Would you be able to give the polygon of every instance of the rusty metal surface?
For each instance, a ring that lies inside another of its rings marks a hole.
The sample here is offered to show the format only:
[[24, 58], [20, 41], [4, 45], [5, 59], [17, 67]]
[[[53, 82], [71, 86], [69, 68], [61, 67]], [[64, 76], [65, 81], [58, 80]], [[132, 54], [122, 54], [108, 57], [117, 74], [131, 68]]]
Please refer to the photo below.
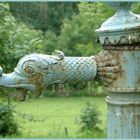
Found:
[[131, 44], [125, 45], [121, 45], [107, 46], [103, 46], [104, 51], [105, 50], [118, 51], [140, 51], [140, 43], [135, 43], [137, 44], [129, 45]]
[[115, 3], [111, 2], [110, 4], [116, 9], [116, 13], [102, 24], [100, 28], [96, 30], [96, 31], [99, 36], [100, 43], [103, 45], [103, 49], [112, 52], [114, 55], [117, 51], [119, 55], [116, 55], [116, 59], [120, 62], [120, 71], [117, 75], [117, 79], [112, 83], [108, 87], [109, 94], [106, 99], [108, 106], [108, 114], [107, 112], [108, 120], [108, 124], [107, 128], [108, 138], [140, 138], [140, 15], [137, 15], [131, 12], [130, 9], [132, 3], [128, 2], [117, 2]]
[[118, 77], [119, 72], [120, 74], [121, 67], [120, 69], [120, 64], [117, 58], [118, 56], [118, 52], [106, 51], [105, 52], [104, 50], [100, 52], [95, 58], [95, 59], [97, 63], [97, 67], [98, 73], [97, 71], [98, 78], [101, 82], [102, 81], [105, 86], [110, 86]]
[[96, 63], [93, 57], [64, 57], [63, 59], [59, 57], [54, 55], [49, 55], [39, 54], [33, 53], [35, 54], [30, 54], [23, 57], [18, 63], [13, 73], [7, 74], [3, 74], [0, 78], [0, 85], [6, 86], [9, 87], [15, 87], [19, 88], [20, 87], [29, 90], [37, 91], [40, 94], [44, 88], [53, 83], [78, 82], [76, 81], [85, 80], [93, 80], [96, 75], [97, 71], [97, 68]]
[[[23, 88], [27, 90], [34, 91], [37, 96], [40, 96], [43, 90], [47, 88], [48, 85], [56, 83], [61, 84], [73, 82], [82, 81], [94, 80], [95, 76], [98, 79], [102, 80], [102, 81], [105, 85], [109, 85], [113, 83], [116, 79], [117, 75], [120, 71], [120, 67], [119, 63], [115, 57], [116, 52], [112, 54], [112, 53], [108, 51], [101, 51], [98, 55], [94, 56], [86, 57], [65, 57], [63, 52], [57, 51], [55, 55], [35, 54], [37, 53], [27, 55], [20, 59], [13, 73], [7, 74], [2, 73], [0, 77], [0, 84], [1, 86], [12, 87], [19, 89]], [[26, 95], [24, 91], [23, 92], [23, 99], [24, 99]]]
[[[120, 63], [120, 73], [118, 73], [118, 78], [109, 86], [108, 90], [110, 93], [106, 99], [106, 101], [108, 105], [108, 110], [107, 114], [108, 120], [108, 138], [140, 138], [140, 93], [140, 51], [135, 48], [131, 50], [130, 51], [130, 46], [125, 50], [118, 50], [116, 51], [112, 49], [111, 51], [114, 52], [118, 52], [116, 59], [118, 59]], [[135, 47], [135, 44], [131, 45]], [[123, 49], [123, 46], [119, 46], [122, 47]]]
[[118, 56], [119, 62], [120, 60], [121, 69], [117, 79], [108, 89], [110, 92], [140, 92], [140, 51], [122, 51], [122, 52], [120, 51]]
[[116, 13], [102, 24], [100, 28], [96, 30], [97, 33], [99, 37], [100, 43], [104, 46], [110, 46], [134, 44], [139, 42], [140, 44], [140, 31], [139, 33], [140, 27], [140, 15], [137, 15], [133, 13], [130, 11], [131, 5], [133, 3], [127, 2], [115, 2], [117, 3], [110, 2], [111, 6], [112, 6], [116, 9]]
[[127, 93], [121, 94], [123, 93], [109, 94], [109, 95], [106, 99], [106, 100], [108, 104], [108, 110], [107, 115], [109, 120], [108, 123], [108, 138], [140, 138], [140, 101], [140, 94], [139, 94], [132, 92], [132, 93], [125, 94]]

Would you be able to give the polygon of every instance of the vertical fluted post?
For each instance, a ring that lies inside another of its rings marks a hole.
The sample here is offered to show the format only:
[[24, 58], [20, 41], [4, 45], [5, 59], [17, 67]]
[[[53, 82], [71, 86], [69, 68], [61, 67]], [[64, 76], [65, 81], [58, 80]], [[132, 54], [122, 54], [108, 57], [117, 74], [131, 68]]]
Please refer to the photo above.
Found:
[[108, 110], [107, 114], [108, 120], [107, 130], [109, 138], [140, 138], [140, 16], [132, 13], [130, 10], [131, 6], [131, 2], [112, 2], [109, 4], [117, 10], [114, 16], [110, 18], [101, 25], [100, 29], [96, 30], [99, 36], [99, 38], [104, 50], [108, 50], [112, 53], [119, 52], [115, 59], [119, 59], [121, 70], [116, 81], [108, 87], [109, 94], [106, 99], [107, 104], [108, 106]]

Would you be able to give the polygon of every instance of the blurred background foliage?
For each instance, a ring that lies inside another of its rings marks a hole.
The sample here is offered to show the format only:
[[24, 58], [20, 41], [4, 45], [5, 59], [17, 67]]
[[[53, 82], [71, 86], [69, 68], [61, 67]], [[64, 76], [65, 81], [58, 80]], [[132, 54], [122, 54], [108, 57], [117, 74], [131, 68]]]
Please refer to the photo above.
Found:
[[[97, 40], [98, 40], [97, 35], [95, 31], [107, 18], [114, 14], [115, 11], [110, 7], [104, 3], [96, 2], [62, 2], [15, 2], [11, 2], [7, 3], [0, 3], [0, 60], [0, 64], [4, 69], [5, 72], [11, 72], [16, 65], [19, 59], [26, 54], [36, 52], [50, 54], [56, 50], [60, 50], [64, 52], [66, 56], [85, 56], [96, 55], [101, 49], [101, 47]], [[65, 87], [66, 91], [73, 91], [68, 93], [73, 93], [79, 90], [88, 91], [88, 93], [84, 92], [83, 94], [87, 95], [93, 95], [93, 93], [100, 94], [104, 94], [105, 92], [103, 87], [97, 82], [82, 82], [66, 85]], [[140, 3], [136, 3], [132, 6], [132, 10], [138, 14], [140, 7]], [[50, 85], [49, 90], [58, 92], [57, 87], [51, 86]]]

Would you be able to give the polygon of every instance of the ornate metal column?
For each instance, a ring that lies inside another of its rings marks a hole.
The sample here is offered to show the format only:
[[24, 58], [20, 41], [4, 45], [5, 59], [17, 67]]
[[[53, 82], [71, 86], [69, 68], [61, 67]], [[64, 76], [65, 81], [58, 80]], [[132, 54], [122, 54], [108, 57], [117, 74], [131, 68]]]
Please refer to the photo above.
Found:
[[114, 16], [110, 18], [101, 25], [100, 29], [96, 30], [99, 36], [101, 44], [103, 45], [103, 49], [109, 51], [113, 53], [118, 52], [116, 59], [118, 59], [120, 63], [121, 70], [116, 81], [111, 84], [108, 89], [109, 93], [106, 99], [108, 106], [108, 113], [107, 111], [108, 117], [108, 138], [140, 138], [140, 16], [130, 12], [131, 2], [114, 2], [110, 3], [116, 10], [116, 12]]

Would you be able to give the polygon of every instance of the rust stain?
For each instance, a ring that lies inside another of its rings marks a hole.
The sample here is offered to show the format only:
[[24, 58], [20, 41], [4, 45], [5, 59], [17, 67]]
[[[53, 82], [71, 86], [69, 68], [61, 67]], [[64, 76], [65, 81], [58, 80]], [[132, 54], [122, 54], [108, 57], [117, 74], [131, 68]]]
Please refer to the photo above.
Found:
[[61, 66], [62, 71], [65, 71], [65, 65], [62, 63], [60, 63], [60, 68]]
[[136, 116], [132, 114], [133, 116], [132, 115], [132, 120], [131, 123], [132, 121], [132, 126], [135, 126], [136, 122], [135, 117]]
[[120, 45], [122, 44], [115, 46], [112, 45], [104, 46], [104, 50], [108, 50], [117, 51], [131, 51], [140, 50], [140, 43], [136, 43], [134, 44]]
[[28, 66], [25, 68], [25, 72], [28, 74], [32, 74], [34, 71], [32, 67]]
[[29, 82], [35, 85], [36, 87], [36, 96], [40, 96], [41, 95], [43, 90], [44, 90], [45, 86], [43, 80], [43, 75], [40, 74], [40, 73], [36, 73], [32, 75], [29, 77]]

